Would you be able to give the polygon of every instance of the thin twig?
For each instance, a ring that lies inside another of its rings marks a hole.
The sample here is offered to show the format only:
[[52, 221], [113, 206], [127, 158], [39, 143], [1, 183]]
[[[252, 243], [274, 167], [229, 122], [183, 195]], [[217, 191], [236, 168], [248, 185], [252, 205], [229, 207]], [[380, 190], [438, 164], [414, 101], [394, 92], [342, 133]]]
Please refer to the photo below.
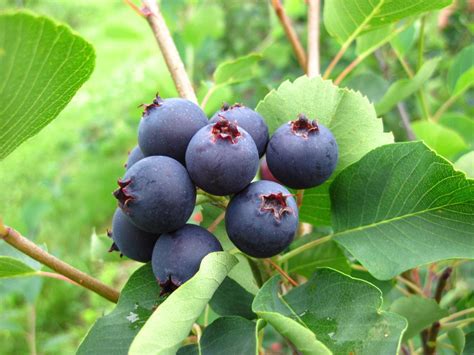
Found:
[[402, 283], [420, 296], [425, 297], [425, 296], [422, 289], [419, 287], [413, 282], [403, 277], [397, 275], [396, 280]]
[[447, 328], [447, 329], [459, 327], [461, 325], [466, 325], [470, 324], [474, 322], [474, 317], [470, 317], [472, 318], [468, 318], [456, 321], [444, 323], [445, 324], [441, 324], [443, 328]]
[[320, 75], [320, 44], [319, 46], [320, 38], [320, 0], [308, 0], [308, 46], [307, 73], [309, 77]]
[[142, 0], [143, 7], [140, 12], [145, 16], [151, 28], [170, 72], [178, 92], [180, 96], [196, 103], [197, 103], [197, 98], [190, 80], [186, 72], [184, 64], [180, 56], [169, 30], [157, 4], [156, 0]]
[[462, 95], [465, 91], [464, 89], [463, 91], [462, 91], [455, 95], [450, 97], [436, 112], [433, 117], [433, 121], [437, 122], [438, 121], [439, 121], [442, 116]]
[[298, 287], [299, 286], [297, 282], [293, 279], [277, 264], [270, 259], [269, 258], [265, 260], [274, 268], [275, 268], [278, 273], [279, 273], [291, 283], [294, 287]]
[[458, 312], [452, 314], [448, 316], [441, 319], [440, 322], [442, 324], [452, 321], [452, 320], [469, 314], [474, 313], [474, 307], [470, 307], [472, 308], [465, 309]]
[[27, 336], [26, 334], [28, 344], [30, 351], [30, 355], [37, 355], [36, 340], [36, 306], [35, 304], [31, 304], [28, 311], [28, 331]]
[[[431, 355], [435, 354], [436, 348], [437, 339], [441, 324], [438, 320], [432, 324], [431, 328], [427, 331], [425, 330], [422, 334], [426, 336], [422, 338], [423, 342], [424, 355]], [[442, 273], [438, 281], [434, 296], [434, 300], [439, 304], [441, 300], [442, 296], [447, 284], [447, 282], [451, 274], [453, 269], [451, 267], [447, 267]]]
[[302, 245], [284, 254], [280, 257], [278, 259], [278, 263], [281, 264], [284, 262], [301, 253], [312, 248], [329, 241], [332, 239], [333, 235], [328, 235], [328, 236], [317, 239], [308, 243]]
[[213, 233], [221, 222], [224, 220], [225, 216], [225, 211], [223, 211], [211, 224], [208, 228], [207, 228], [209, 232]]
[[271, 3], [278, 18], [291, 44], [297, 59], [301, 68], [306, 72], [307, 66], [307, 59], [305, 51], [292, 24], [290, 19], [286, 13], [280, 1], [281, 0], [271, 0]]
[[6, 242], [18, 250], [41, 263], [72, 280], [81, 286], [94, 292], [106, 299], [117, 304], [120, 293], [114, 289], [104, 284], [100, 281], [68, 264], [48, 253], [26, 238], [12, 228], [4, 225], [0, 219], [0, 237]]

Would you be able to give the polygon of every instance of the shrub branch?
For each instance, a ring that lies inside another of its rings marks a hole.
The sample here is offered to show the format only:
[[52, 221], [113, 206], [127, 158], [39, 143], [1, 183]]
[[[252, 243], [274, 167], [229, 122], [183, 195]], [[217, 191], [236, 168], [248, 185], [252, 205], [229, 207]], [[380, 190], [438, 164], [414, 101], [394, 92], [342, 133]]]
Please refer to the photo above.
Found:
[[116, 290], [87, 274], [79, 270], [50, 254], [45, 251], [15, 230], [12, 228], [4, 225], [0, 219], [0, 237], [8, 244], [37, 261], [73, 281], [79, 285], [92, 291], [106, 299], [117, 304], [120, 293]]

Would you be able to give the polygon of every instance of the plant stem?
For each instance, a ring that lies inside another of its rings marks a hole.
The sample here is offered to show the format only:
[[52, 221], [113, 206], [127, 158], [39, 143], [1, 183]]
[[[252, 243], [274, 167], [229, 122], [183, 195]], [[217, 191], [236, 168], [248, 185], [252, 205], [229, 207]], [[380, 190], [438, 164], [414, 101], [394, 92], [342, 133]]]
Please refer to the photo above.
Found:
[[442, 324], [443, 329], [444, 328], [455, 328], [461, 325], [468, 325], [474, 322], [474, 317], [470, 317], [472, 318], [468, 318], [452, 322], [449, 322]]
[[209, 90], [207, 92], [202, 101], [200, 107], [204, 110], [209, 100], [212, 96], [219, 86], [214, 83], [213, 83]]
[[446, 323], [452, 320], [469, 314], [474, 313], [474, 307], [470, 307], [472, 308], [465, 309], [461, 311], [454, 313], [446, 317], [441, 319], [440, 322], [442, 324]]
[[[434, 322], [429, 330], [422, 332], [423, 336], [422, 335], [424, 354], [427, 355], [434, 355], [436, 350], [437, 337], [440, 329], [441, 323], [440, 325], [440, 321]], [[441, 300], [443, 292], [446, 288], [447, 282], [451, 274], [453, 269], [451, 267], [447, 267], [442, 273], [438, 281], [438, 282], [433, 299], [439, 304]]]
[[35, 275], [45, 277], [51, 278], [64, 281], [69, 283], [73, 285], [80, 286], [79, 284], [65, 276], [60, 274], [49, 272], [41, 271], [37, 271]]
[[425, 297], [425, 296], [422, 289], [418, 287], [415, 283], [403, 277], [397, 275], [396, 280], [402, 283], [420, 296]]
[[307, 250], [329, 241], [332, 239], [333, 235], [328, 235], [328, 236], [317, 239], [308, 243], [302, 245], [286, 253], [277, 259], [278, 263], [280, 264]]
[[36, 343], [36, 308], [35, 304], [31, 304], [29, 307], [28, 314], [28, 331], [26, 336], [27, 338], [28, 346], [30, 350], [30, 355], [35, 355], [37, 354]]
[[419, 35], [418, 48], [418, 52], [417, 69], [419, 70], [423, 64], [424, 55], [424, 33], [426, 22], [426, 17], [422, 15], [421, 21], [421, 25]]
[[198, 102], [191, 82], [186, 72], [185, 67], [181, 58], [157, 3], [156, 0], [142, 0], [143, 8], [140, 10], [148, 22], [155, 37], [172, 77], [178, 92], [180, 96], [196, 103]]
[[280, 1], [281, 0], [271, 0], [272, 6], [291, 44], [299, 64], [302, 70], [306, 72], [307, 68], [307, 59], [305, 51], [292, 24], [290, 19], [286, 13]]
[[433, 117], [433, 121], [437, 122], [442, 116], [446, 111], [448, 109], [460, 98], [465, 91], [464, 89], [463, 91], [462, 91], [455, 95], [450, 97], [436, 112]]
[[298, 287], [298, 283], [293, 279], [277, 264], [270, 259], [269, 258], [265, 260], [274, 268], [275, 268], [278, 273], [279, 273], [290, 282], [290, 284], [294, 286], [294, 287]]
[[320, 0], [308, 0], [308, 45], [307, 74], [310, 78], [319, 75], [320, 75], [320, 10]]
[[[411, 121], [407, 111], [402, 101], [397, 104], [397, 108], [399, 112], [402, 124], [406, 133], [408, 139], [413, 140], [416, 138], [411, 126]], [[382, 51], [379, 48], [374, 54], [378, 62], [380, 68], [385, 79], [390, 80], [390, 70], [388, 65], [384, 58]]]
[[304, 193], [304, 189], [299, 189], [301, 190], [297, 190], [296, 200], [298, 209], [301, 208], [301, 207], [303, 203]]
[[0, 221], [0, 237], [6, 242], [18, 250], [41, 263], [72, 280], [81, 286], [94, 292], [106, 299], [117, 304], [120, 293], [114, 289], [104, 284], [100, 281], [68, 264], [48, 253], [26, 238], [22, 236], [19, 232], [10, 227], [6, 226]]
[[221, 222], [224, 220], [225, 216], [225, 211], [223, 211], [211, 224], [208, 228], [207, 228], [209, 232], [213, 233]]

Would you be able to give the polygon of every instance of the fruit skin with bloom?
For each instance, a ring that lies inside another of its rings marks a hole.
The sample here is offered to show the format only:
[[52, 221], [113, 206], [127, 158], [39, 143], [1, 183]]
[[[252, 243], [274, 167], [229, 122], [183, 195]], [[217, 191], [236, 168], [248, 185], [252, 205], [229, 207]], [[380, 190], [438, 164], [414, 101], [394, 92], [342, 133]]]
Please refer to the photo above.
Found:
[[139, 146], [137, 145], [131, 150], [128, 156], [127, 162], [125, 163], [125, 167], [127, 170], [131, 168], [135, 163], [139, 161], [145, 157]]
[[202, 259], [211, 252], [223, 251], [222, 246], [216, 237], [211, 233], [198, 225], [186, 224], [185, 226], [173, 232], [162, 234], [155, 245], [152, 257], [152, 266], [154, 274], [158, 281], [162, 290], [161, 294], [171, 293], [181, 285], [195, 275], [199, 269]]
[[177, 160], [181, 163], [185, 165], [185, 153], [190, 140], [197, 131], [208, 124], [208, 118], [198, 105], [188, 100], [181, 98], [175, 98], [163, 99], [157, 96], [150, 105], [145, 105], [145, 109], [139, 125], [138, 134], [138, 139], [139, 145], [145, 156], [163, 155], [168, 156]]
[[109, 234], [113, 241], [113, 244], [109, 251], [119, 251], [120, 253], [133, 260], [145, 263], [151, 261], [154, 246], [159, 236], [159, 235], [146, 232], [136, 227], [122, 211], [118, 207], [114, 214], [112, 222], [112, 230]]
[[296, 201], [287, 189], [278, 183], [262, 180], [253, 183], [232, 198], [226, 210], [225, 219], [226, 230], [229, 237], [237, 248], [248, 255], [259, 258], [265, 258], [275, 256], [287, 248], [293, 239], [298, 227], [298, 211]]
[[259, 153], [259, 157], [263, 157], [269, 138], [269, 132], [268, 127], [263, 117], [255, 111], [241, 104], [237, 103], [233, 105], [224, 104], [220, 110], [213, 115], [210, 121], [211, 123], [215, 123], [223, 117], [231, 122], [236, 122], [238, 126], [247, 131], [252, 137], [257, 147]]
[[185, 225], [193, 211], [196, 198], [196, 189], [183, 165], [171, 158], [164, 156], [152, 156], [143, 159], [133, 165], [118, 182], [119, 187], [114, 193], [122, 210], [137, 227], [151, 233], [159, 234], [175, 230]]
[[221, 118], [217, 123], [208, 125], [197, 132], [189, 144], [186, 154], [186, 167], [192, 179], [196, 185], [205, 191], [211, 194], [221, 196], [237, 193], [246, 187], [256, 175], [259, 164], [259, 158], [257, 148], [251, 136], [243, 129], [234, 123]]
[[323, 125], [309, 120], [304, 115], [300, 115], [297, 119], [281, 126], [276, 131], [271, 138], [267, 147], [266, 158], [269, 169], [275, 178], [288, 187], [296, 189], [305, 189], [314, 187], [323, 184], [332, 174], [336, 167], [338, 159], [338, 145], [331, 131]]

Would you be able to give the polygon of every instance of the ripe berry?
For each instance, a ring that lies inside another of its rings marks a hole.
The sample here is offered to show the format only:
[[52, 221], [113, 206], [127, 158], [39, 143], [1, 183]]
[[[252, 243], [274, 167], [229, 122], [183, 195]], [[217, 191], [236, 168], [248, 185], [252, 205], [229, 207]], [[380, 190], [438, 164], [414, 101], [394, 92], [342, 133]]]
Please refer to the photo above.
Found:
[[173, 158], [184, 164], [186, 149], [190, 140], [197, 131], [208, 124], [208, 120], [206, 116], [199, 106], [188, 100], [180, 98], [163, 99], [157, 95], [152, 104], [146, 105], [139, 127], [138, 139], [139, 145], [145, 156], [160, 155], [168, 156]]
[[114, 240], [110, 251], [117, 251], [131, 259], [141, 262], [150, 262], [152, 255], [154, 246], [158, 238], [157, 234], [148, 233], [136, 227], [118, 207], [114, 214], [112, 224], [112, 232], [108, 235]]
[[130, 152], [128, 156], [127, 163], [126, 161], [125, 167], [127, 170], [131, 168], [130, 167], [140, 160], [144, 158], [144, 156], [139, 146], [135, 146]]
[[216, 112], [210, 121], [214, 123], [218, 122], [222, 117], [232, 122], [236, 122], [238, 126], [247, 131], [253, 139], [258, 149], [259, 157], [262, 157], [265, 151], [269, 138], [269, 134], [267, 125], [261, 115], [249, 108], [237, 103], [231, 106], [224, 104], [220, 111]]
[[172, 292], [182, 284], [191, 278], [198, 271], [202, 259], [211, 252], [222, 251], [222, 246], [215, 236], [202, 227], [196, 225], [188, 224], [174, 232], [162, 234], [155, 245], [152, 257], [152, 266], [154, 274], [162, 289], [162, 294]]
[[338, 147], [335, 139], [330, 130], [324, 126], [313, 121], [309, 121], [304, 115], [299, 115], [297, 119], [281, 126], [273, 135], [270, 140], [267, 148], [266, 157], [268, 166], [273, 175], [286, 186], [297, 189], [305, 189], [320, 185], [328, 179], [336, 168], [338, 157]]
[[185, 168], [177, 161], [171, 158], [163, 156], [146, 157], [133, 165], [118, 182], [119, 188], [113, 193], [119, 202], [119, 206], [136, 226], [148, 232], [158, 234], [178, 229], [184, 225], [193, 212], [196, 196], [196, 190]]
[[195, 184], [207, 192], [216, 195], [226, 195], [235, 193], [240, 191], [248, 185], [255, 176], [258, 169], [259, 160], [257, 148], [252, 138], [246, 131], [235, 124], [225, 119], [221, 119], [217, 123], [208, 125], [197, 132], [189, 144], [186, 154], [186, 166], [191, 177]]
[[253, 183], [232, 198], [227, 208], [225, 219], [226, 228], [228, 236], [238, 249], [251, 256], [259, 258], [271, 257], [285, 250], [292, 241], [298, 226], [298, 212], [295, 200], [286, 188], [274, 182], [261, 180]]

